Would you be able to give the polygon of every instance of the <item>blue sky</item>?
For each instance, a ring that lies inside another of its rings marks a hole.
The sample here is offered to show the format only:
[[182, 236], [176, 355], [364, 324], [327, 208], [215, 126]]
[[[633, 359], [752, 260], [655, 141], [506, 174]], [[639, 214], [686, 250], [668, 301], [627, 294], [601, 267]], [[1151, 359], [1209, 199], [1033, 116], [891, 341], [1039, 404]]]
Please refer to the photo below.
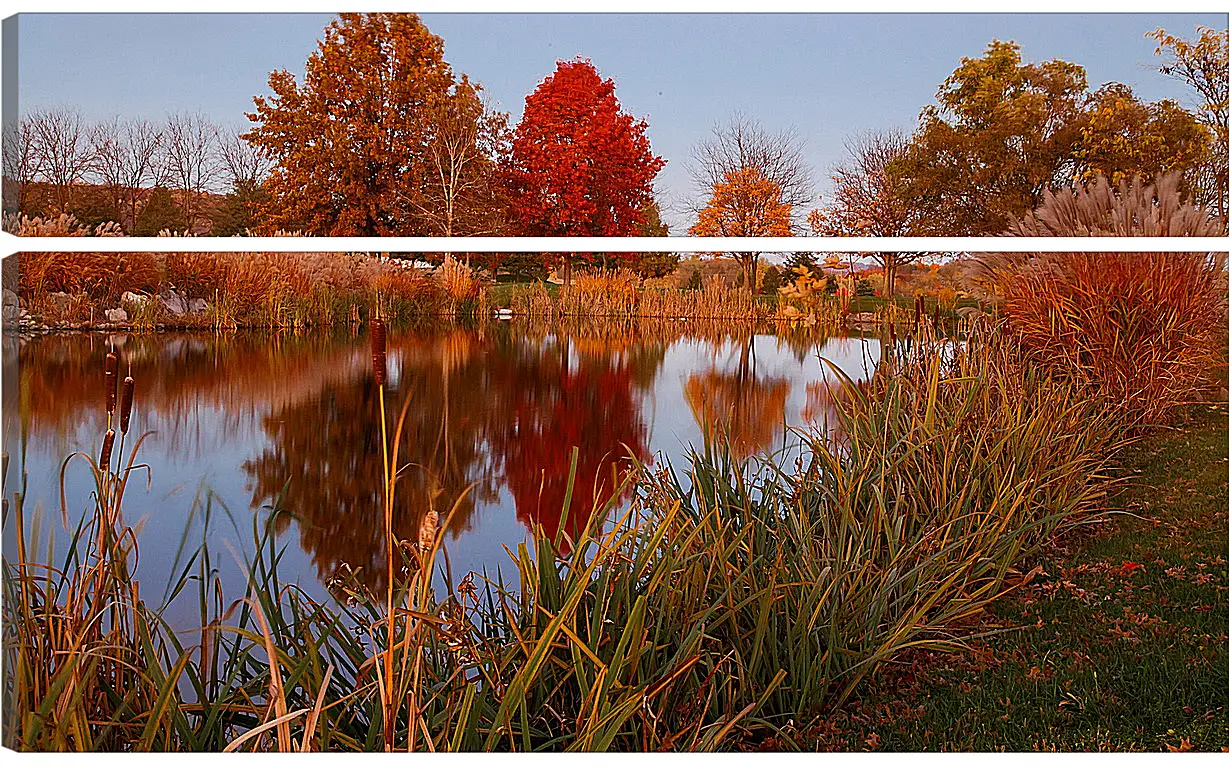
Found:
[[[1061, 58], [1086, 66], [1090, 87], [1114, 80], [1131, 85], [1143, 99], [1175, 98], [1192, 107], [1193, 99], [1183, 87], [1155, 72], [1154, 44], [1143, 35], [1158, 26], [1189, 37], [1199, 24], [1223, 28], [1227, 16], [1219, 14], [762, 14], [423, 14], [426, 25], [445, 40], [445, 56], [455, 69], [481, 82], [496, 103], [517, 120], [525, 97], [553, 68], [556, 60], [586, 55], [614, 82], [625, 109], [648, 120], [654, 149], [669, 161], [659, 180], [673, 234], [683, 234], [688, 221], [680, 203], [694, 196], [684, 165], [690, 149], [736, 109], [774, 129], [792, 125], [804, 139], [819, 194], [826, 192], [828, 168], [842, 157], [844, 138], [872, 128], [910, 127], [963, 56], [978, 56], [992, 39], [1016, 40], [1028, 60]], [[309, 14], [22, 14], [19, 23], [20, 109], [73, 105], [92, 119], [117, 115], [159, 118], [172, 111], [201, 111], [222, 125], [245, 126], [253, 95], [267, 93], [266, 78], [272, 69], [285, 68], [299, 76], [330, 16]]]

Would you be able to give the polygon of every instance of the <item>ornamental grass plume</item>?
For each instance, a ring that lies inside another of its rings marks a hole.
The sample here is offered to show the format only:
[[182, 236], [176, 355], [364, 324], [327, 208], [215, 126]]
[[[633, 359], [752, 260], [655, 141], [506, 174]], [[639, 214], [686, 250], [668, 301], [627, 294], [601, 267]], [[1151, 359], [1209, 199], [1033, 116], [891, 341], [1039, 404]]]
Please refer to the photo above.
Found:
[[435, 273], [436, 280], [443, 291], [454, 304], [476, 299], [481, 291], [482, 285], [472, 268], [448, 255], [437, 269]]
[[1039, 207], [1009, 225], [1006, 236], [1039, 237], [1057, 236], [1212, 237], [1223, 235], [1225, 223], [1209, 209], [1189, 202], [1180, 192], [1181, 174], [1175, 172], [1159, 176], [1153, 185], [1146, 184], [1138, 177], [1115, 186], [1101, 176], [1084, 185], [1057, 191], [1047, 190]]
[[418, 544], [421, 551], [429, 551], [434, 547], [439, 520], [439, 515], [437, 511], [431, 509], [423, 518], [420, 524], [418, 534]]

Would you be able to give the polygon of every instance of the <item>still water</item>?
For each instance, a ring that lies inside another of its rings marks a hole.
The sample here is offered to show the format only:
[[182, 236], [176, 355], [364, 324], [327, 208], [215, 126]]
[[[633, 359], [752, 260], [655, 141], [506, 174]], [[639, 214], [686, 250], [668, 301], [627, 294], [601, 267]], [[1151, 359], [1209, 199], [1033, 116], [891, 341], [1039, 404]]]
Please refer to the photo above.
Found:
[[[103, 358], [112, 346], [119, 356], [121, 377], [131, 370], [137, 393], [129, 440], [149, 431], [136, 460], [150, 468], [133, 474], [123, 506], [125, 520], [139, 529], [138, 576], [151, 603], [176, 571], [176, 552], [209, 541], [228, 597], [240, 594], [254, 526], [276, 509], [280, 540], [288, 546], [278, 576], [323, 598], [325, 582], [345, 567], [377, 590], [384, 581], [379, 402], [366, 335], [345, 330], [331, 334], [76, 334], [5, 340], [4, 449], [10, 456], [7, 496], [26, 474], [27, 539], [37, 538], [39, 552], [62, 549], [69, 535], [61, 515], [61, 467], [75, 450], [96, 456], [106, 425]], [[509, 571], [509, 555], [538, 525], [557, 531], [574, 446], [578, 450], [573, 508], [591, 508], [595, 498], [608, 498], [632, 456], [642, 464], [683, 466], [689, 449], [720, 433], [744, 456], [788, 451], [796, 429], [819, 428], [831, 414], [832, 364], [856, 381], [867, 378], [880, 354], [878, 340], [797, 332], [784, 337], [763, 329], [686, 331], [629, 325], [565, 329], [504, 322], [471, 329], [444, 325], [389, 333], [387, 407], [390, 423], [405, 409], [400, 463], [406, 467], [396, 495], [395, 525], [401, 538], [416, 539], [419, 521], [426, 510], [453, 511], [444, 544], [454, 573]], [[63, 469], [63, 499], [69, 525], [93, 508], [93, 478], [87, 463], [75, 458]], [[5, 556], [13, 554], [13, 525], [4, 526]]]

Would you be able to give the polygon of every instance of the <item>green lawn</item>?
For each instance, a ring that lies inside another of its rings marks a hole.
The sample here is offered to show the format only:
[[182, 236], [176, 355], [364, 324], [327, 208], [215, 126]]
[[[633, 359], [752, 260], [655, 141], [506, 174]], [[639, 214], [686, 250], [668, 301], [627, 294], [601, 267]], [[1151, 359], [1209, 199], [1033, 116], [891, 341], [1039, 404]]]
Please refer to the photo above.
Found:
[[977, 642], [970, 653], [958, 655], [918, 654], [881, 677], [875, 689], [804, 737], [807, 748], [910, 750], [1220, 750], [1229, 748], [1229, 652], [1226, 639], [1229, 543], [1229, 419], [1223, 406], [1195, 406], [1185, 421], [1136, 445], [1123, 460], [1123, 472], [1131, 479], [1113, 505], [1127, 513], [1055, 548], [1040, 562], [1045, 575], [997, 607], [986, 628], [1019, 628]]

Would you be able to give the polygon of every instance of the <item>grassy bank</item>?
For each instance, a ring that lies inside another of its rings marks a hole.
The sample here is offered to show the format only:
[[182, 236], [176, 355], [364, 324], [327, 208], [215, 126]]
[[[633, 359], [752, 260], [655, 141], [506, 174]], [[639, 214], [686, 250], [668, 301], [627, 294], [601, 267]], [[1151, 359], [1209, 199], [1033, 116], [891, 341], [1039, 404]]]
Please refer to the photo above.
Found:
[[1104, 523], [1043, 552], [1034, 564], [1042, 569], [1032, 584], [994, 606], [984, 621], [985, 628], [1011, 630], [975, 643], [970, 653], [941, 656], [919, 653], [908, 656], [853, 708], [829, 719], [809, 735], [809, 746], [832, 749], [939, 750], [1175, 750], [1222, 751], [1229, 747], [1229, 704], [1225, 688], [1229, 668], [1226, 629], [1229, 624], [1229, 465], [1229, 413], [1221, 406], [1195, 406], [1175, 425], [1130, 448], [1121, 459], [1126, 484], [1110, 504], [1121, 512]]

